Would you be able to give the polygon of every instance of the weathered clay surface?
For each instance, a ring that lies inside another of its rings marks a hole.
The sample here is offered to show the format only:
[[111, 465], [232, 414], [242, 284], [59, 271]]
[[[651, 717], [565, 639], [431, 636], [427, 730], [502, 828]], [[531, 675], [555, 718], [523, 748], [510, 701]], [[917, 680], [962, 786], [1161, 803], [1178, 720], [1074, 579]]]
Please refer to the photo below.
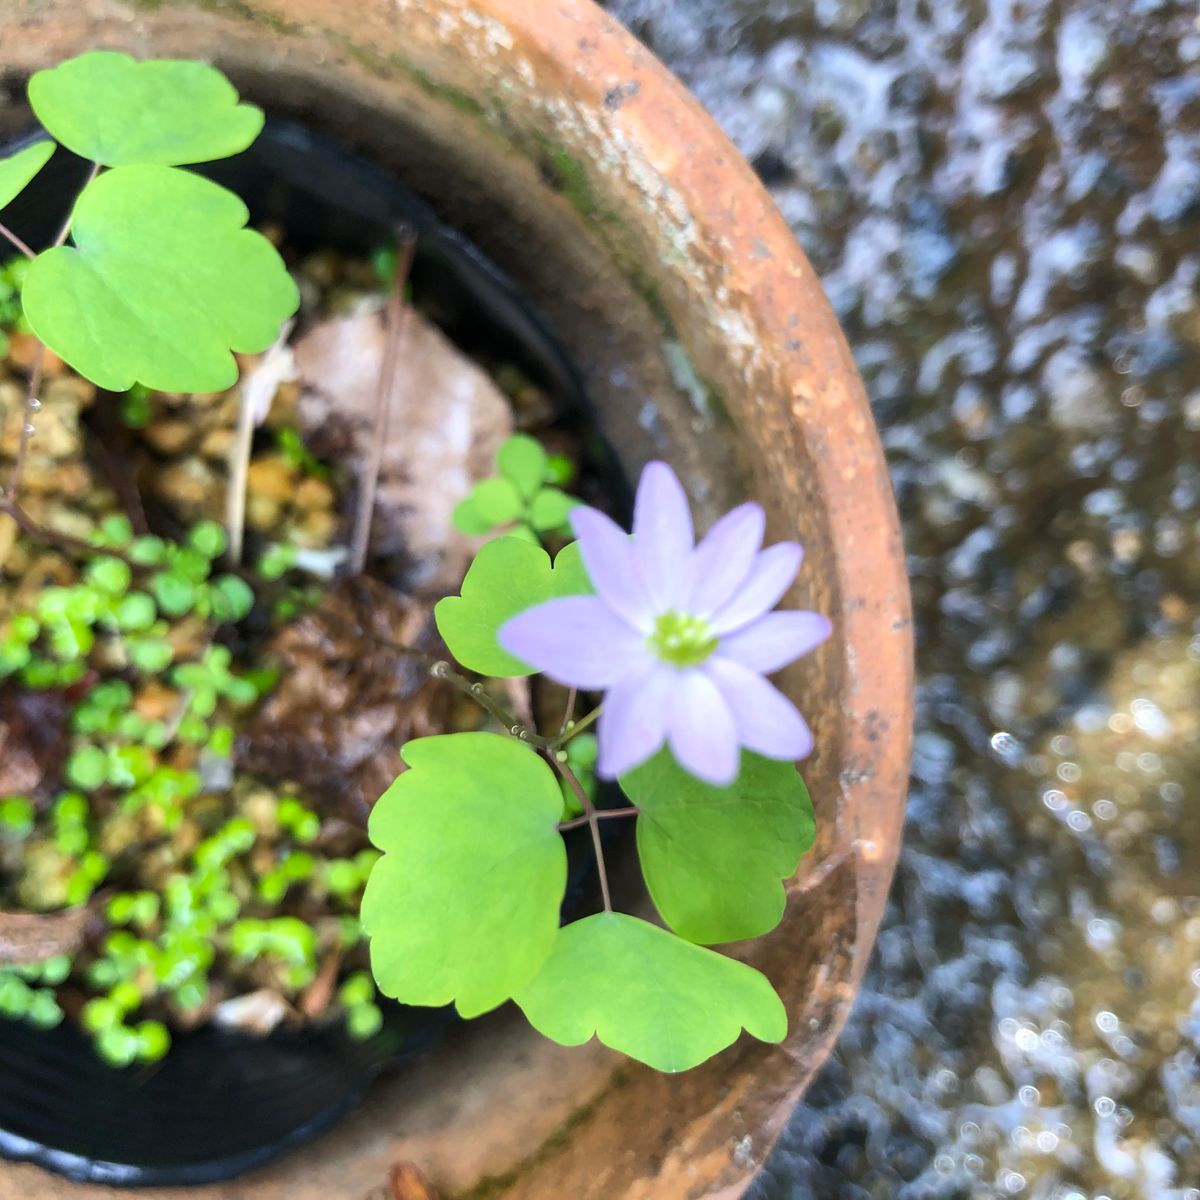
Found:
[[[461, 1034], [445, 1052], [384, 1087], [333, 1136], [253, 1177], [200, 1193], [214, 1200], [294, 1200], [379, 1197], [394, 1161], [414, 1161], [445, 1194], [465, 1195], [488, 1177], [495, 1197], [687, 1200], [739, 1196], [845, 1019], [878, 924], [895, 860], [908, 764], [911, 677], [907, 587], [893, 504], [870, 414], [843, 338], [813, 273], [754, 176], [688, 94], [650, 55], [586, 0], [242, 0], [238, 5], [166, 3], [151, 8], [118, 0], [15, 0], [0, 17], [0, 59], [14, 77], [92, 45], [212, 57], [268, 109], [308, 121], [396, 171], [495, 258], [554, 323], [582, 370], [600, 422], [632, 472], [653, 453], [672, 460], [704, 513], [751, 494], [768, 508], [771, 536], [799, 536], [809, 554], [794, 600], [834, 615], [833, 641], [783, 682], [806, 698], [820, 750], [805, 769], [824, 829], [817, 850], [794, 884], [784, 926], [747, 952], [778, 984], [791, 1012], [793, 1034], [780, 1048], [745, 1044], [694, 1073], [669, 1079], [623, 1064], [602, 1050], [564, 1051], [539, 1041], [505, 1013]], [[68, 1187], [24, 1167], [0, 1172], [0, 1198], [99, 1197], [106, 1192]], [[15, 128], [24, 116], [13, 108], [0, 117]]]

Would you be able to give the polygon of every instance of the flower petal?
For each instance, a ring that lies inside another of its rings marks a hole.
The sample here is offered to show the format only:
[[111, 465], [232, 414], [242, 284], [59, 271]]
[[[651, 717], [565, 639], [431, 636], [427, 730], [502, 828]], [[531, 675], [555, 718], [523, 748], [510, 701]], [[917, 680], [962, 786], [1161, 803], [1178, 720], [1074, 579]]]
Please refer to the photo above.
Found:
[[651, 462], [645, 467], [637, 490], [633, 527], [635, 556], [657, 614], [676, 608], [683, 602], [688, 582], [688, 565], [694, 541], [691, 513], [686, 493], [672, 469], [663, 462]]
[[634, 553], [634, 544], [629, 535], [606, 515], [592, 508], [581, 507], [572, 511], [570, 519], [589, 578], [599, 594], [611, 608], [642, 633], [648, 633], [652, 627], [655, 614]]
[[807, 611], [781, 611], [768, 613], [720, 640], [718, 653], [755, 671], [766, 674], [773, 672], [810, 651], [827, 639], [831, 632], [830, 620], [821, 614]]
[[691, 594], [686, 606], [688, 612], [699, 617], [709, 617], [730, 599], [747, 578], [760, 549], [765, 526], [765, 515], [760, 505], [750, 502], [738, 506], [719, 520], [708, 532], [694, 551], [691, 560]]
[[746, 580], [730, 601], [711, 617], [711, 626], [718, 635], [731, 632], [770, 611], [780, 600], [794, 580], [803, 558], [803, 550], [798, 544], [785, 542], [770, 547], [758, 554]]
[[643, 667], [650, 658], [642, 636], [632, 629], [597, 596], [572, 596], [544, 602], [508, 620], [498, 631], [499, 644], [508, 652], [566, 686], [590, 689], [607, 688], [622, 677]]
[[740, 743], [748, 749], [773, 759], [796, 760], [806, 757], [812, 750], [813, 738], [807, 723], [791, 701], [761, 675], [737, 662], [716, 656], [705, 667], [729, 709], [734, 713]]
[[643, 669], [622, 678], [605, 695], [597, 730], [598, 750], [597, 772], [603, 778], [612, 779], [633, 769], [655, 754], [664, 742], [676, 672], [655, 662]]
[[675, 758], [684, 769], [701, 780], [719, 786], [727, 786], [736, 778], [740, 763], [740, 753], [734, 717], [713, 681], [701, 669], [677, 672], [675, 677], [668, 723], [668, 739]]

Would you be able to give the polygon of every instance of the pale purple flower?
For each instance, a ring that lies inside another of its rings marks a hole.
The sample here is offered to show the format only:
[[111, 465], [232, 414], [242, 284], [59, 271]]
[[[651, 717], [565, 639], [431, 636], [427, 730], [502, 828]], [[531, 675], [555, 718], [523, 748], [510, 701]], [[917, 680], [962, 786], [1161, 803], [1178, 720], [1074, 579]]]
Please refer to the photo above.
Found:
[[830, 634], [830, 622], [817, 612], [772, 611], [799, 572], [803, 551], [797, 543], [782, 543], [761, 550], [766, 518], [760, 506], [747, 502], [725, 515], [696, 546], [688, 500], [679, 481], [669, 466], [657, 461], [646, 466], [637, 491], [632, 536], [599, 511], [581, 506], [571, 513], [571, 522], [596, 595], [551, 599], [507, 621], [498, 638], [507, 651], [564, 685], [606, 693], [598, 726], [599, 773], [609, 779], [630, 771], [668, 744], [679, 764], [699, 779], [723, 786], [737, 778], [742, 747], [774, 759], [795, 761], [812, 751], [812, 734], [796, 707], [764, 677], [814, 648]]

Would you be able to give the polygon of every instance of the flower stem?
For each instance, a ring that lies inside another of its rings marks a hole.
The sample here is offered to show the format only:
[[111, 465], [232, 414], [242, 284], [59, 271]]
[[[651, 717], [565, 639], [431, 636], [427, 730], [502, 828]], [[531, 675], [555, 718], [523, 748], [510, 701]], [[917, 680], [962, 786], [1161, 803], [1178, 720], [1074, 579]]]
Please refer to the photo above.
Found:
[[560, 740], [572, 725], [578, 696], [578, 690], [572, 686], [569, 690], [561, 725], [557, 736]]
[[549, 745], [556, 748], [561, 747], [595, 723], [601, 714], [602, 705], [598, 705], [584, 716], [577, 721], [568, 721], [564, 729], [554, 738], [549, 740]]
[[599, 814], [586, 791], [567, 763], [551, 750], [546, 750], [547, 758], [572, 790], [584, 810], [583, 820], [588, 824], [592, 838], [605, 912], [613, 912], [604, 854], [599, 826]]

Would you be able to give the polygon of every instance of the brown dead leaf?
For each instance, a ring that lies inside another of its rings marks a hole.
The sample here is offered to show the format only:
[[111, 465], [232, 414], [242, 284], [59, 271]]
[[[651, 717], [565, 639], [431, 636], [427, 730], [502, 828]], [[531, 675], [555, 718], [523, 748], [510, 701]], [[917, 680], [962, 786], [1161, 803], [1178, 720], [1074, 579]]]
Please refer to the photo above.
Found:
[[328, 955], [322, 963], [313, 981], [305, 990], [299, 998], [298, 1009], [306, 1019], [313, 1020], [324, 1014], [333, 1000], [341, 964], [341, 955], [337, 951]]
[[[372, 543], [375, 553], [407, 556], [411, 561], [411, 585], [422, 594], [441, 595], [458, 587], [478, 543], [454, 530], [451, 520], [453, 509], [477, 481], [493, 473], [496, 451], [514, 427], [509, 403], [486, 372], [456, 349], [436, 327], [415, 312], [410, 312], [390, 407], [389, 432], [382, 463]], [[373, 435], [374, 399], [385, 343], [381, 314], [369, 313], [324, 322], [312, 329], [294, 345], [295, 360], [304, 385], [297, 412], [306, 439], [319, 454], [365, 464]]]
[[16, 794], [33, 796], [57, 783], [61, 766], [66, 756], [69, 738], [68, 719], [72, 705], [60, 691], [36, 692], [0, 687], [0, 795]]
[[390, 1175], [391, 1200], [439, 1200], [439, 1195], [421, 1171], [411, 1162], [393, 1165]]
[[29, 964], [42, 962], [63, 954], [74, 954], [82, 945], [86, 927], [90, 914], [86, 906], [61, 912], [48, 914], [0, 913], [0, 964]]
[[439, 646], [430, 605], [400, 595], [366, 578], [342, 582], [316, 609], [281, 631], [268, 648], [284, 672], [279, 684], [239, 742], [238, 766], [268, 778], [293, 780], [326, 803], [329, 812], [362, 831], [372, 805], [403, 768], [398, 752], [408, 739], [440, 732], [445, 726], [451, 692], [445, 684], [430, 679], [423, 663], [390, 647], [411, 646], [437, 654]]

